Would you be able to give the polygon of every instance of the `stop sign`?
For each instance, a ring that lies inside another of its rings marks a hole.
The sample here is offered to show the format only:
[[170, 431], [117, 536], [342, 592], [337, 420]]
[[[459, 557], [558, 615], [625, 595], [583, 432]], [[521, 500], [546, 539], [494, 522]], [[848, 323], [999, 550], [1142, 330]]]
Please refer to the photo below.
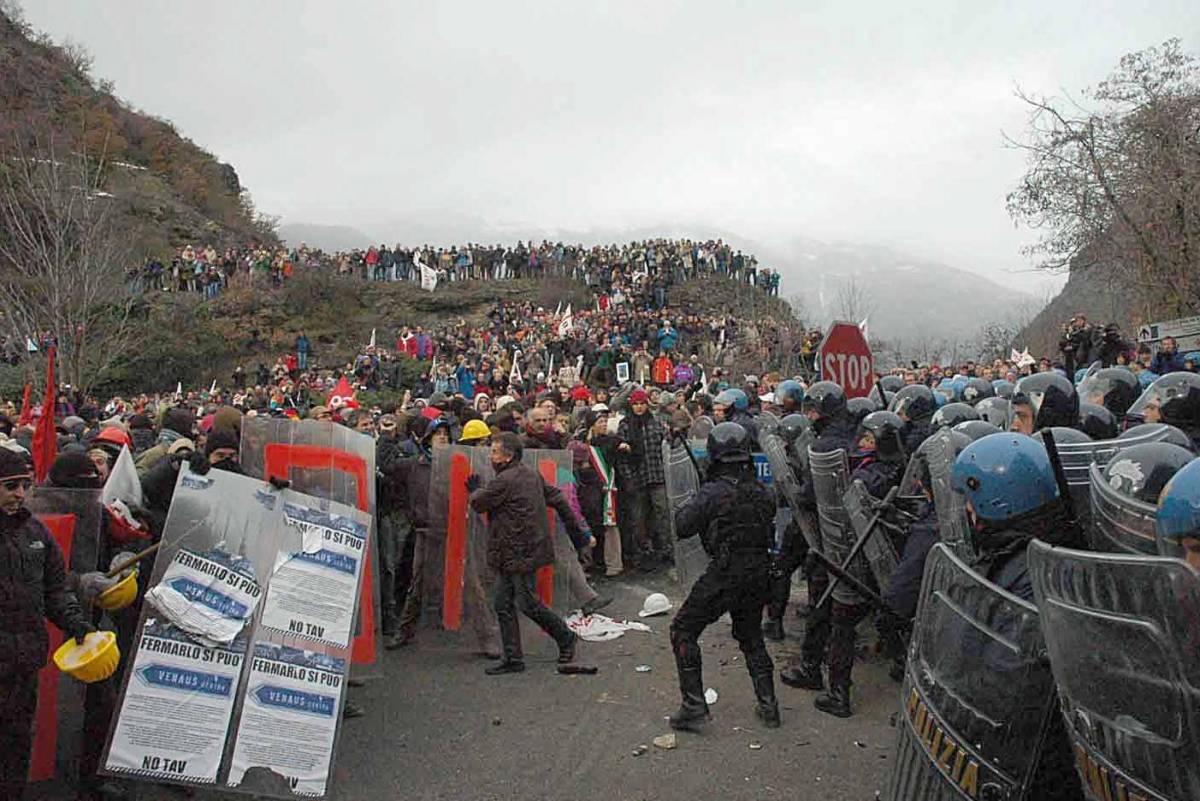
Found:
[[864, 397], [869, 395], [874, 385], [875, 375], [873, 359], [866, 339], [859, 327], [852, 323], [834, 321], [818, 348], [818, 372], [821, 379], [835, 382], [843, 388], [848, 398]]

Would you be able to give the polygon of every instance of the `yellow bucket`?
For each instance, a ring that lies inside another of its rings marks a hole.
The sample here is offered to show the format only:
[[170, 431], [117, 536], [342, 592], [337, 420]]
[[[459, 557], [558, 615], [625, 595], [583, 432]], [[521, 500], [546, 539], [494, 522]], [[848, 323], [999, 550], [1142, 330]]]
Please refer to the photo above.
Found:
[[108, 679], [115, 671], [120, 659], [120, 655], [114, 632], [88, 632], [82, 645], [77, 644], [73, 638], [69, 638], [53, 653], [53, 661], [60, 670], [85, 683], [92, 683]]
[[96, 599], [96, 604], [104, 610], [114, 611], [128, 607], [135, 599], [137, 595], [137, 570], [135, 569], [123, 578], [115, 585], [101, 593]]

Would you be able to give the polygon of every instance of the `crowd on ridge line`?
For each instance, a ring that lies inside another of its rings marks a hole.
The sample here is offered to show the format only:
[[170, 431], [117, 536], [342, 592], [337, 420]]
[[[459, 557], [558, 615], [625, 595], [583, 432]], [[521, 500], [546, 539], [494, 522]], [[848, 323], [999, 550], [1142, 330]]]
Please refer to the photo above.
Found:
[[650, 239], [628, 244], [590, 247], [578, 244], [519, 242], [514, 246], [470, 244], [435, 248], [428, 245], [415, 248], [383, 245], [328, 254], [303, 243], [293, 248], [250, 245], [239, 248], [218, 249], [212, 245], [184, 245], [168, 259], [150, 257], [127, 271], [127, 282], [133, 292], [152, 290], [196, 292], [212, 299], [238, 275], [258, 276], [276, 287], [293, 276], [296, 267], [330, 270], [341, 276], [379, 282], [422, 282], [422, 265], [432, 271], [438, 284], [529, 278], [561, 277], [578, 279], [601, 294], [611, 294], [615, 287], [628, 292], [644, 284], [660, 309], [665, 307], [670, 285], [703, 276], [718, 275], [757, 288], [771, 296], [779, 296], [779, 273], [759, 265], [756, 257], [742, 252], [719, 239], [706, 241]]
[[[576, 551], [571, 596], [585, 611], [602, 609], [612, 598], [594, 585], [631, 569], [654, 572], [669, 566], [674, 556], [662, 445], [702, 416], [740, 423], [744, 431], [755, 432], [765, 412], [784, 418], [800, 409], [818, 426], [841, 390], [827, 381], [806, 385], [776, 374], [745, 376], [738, 387], [693, 382], [644, 387], [632, 381], [590, 387], [573, 374], [542, 386], [508, 387], [502, 397], [439, 392], [411, 393], [394, 408], [360, 408], [350, 392], [335, 388], [328, 401], [303, 409], [306, 418], [345, 426], [375, 439], [379, 486], [377, 510], [384, 629], [388, 649], [415, 642], [422, 601], [422, 537], [429, 536], [428, 500], [432, 452], [453, 442], [471, 445], [504, 442], [510, 459], [522, 448], [567, 450], [575, 475], [574, 487], [560, 499]], [[1029, 364], [961, 365], [949, 374], [938, 366], [892, 371], [878, 380], [889, 406], [915, 415], [903, 398], [927, 397], [928, 408], [887, 436], [927, 435], [937, 427], [975, 424], [977, 438], [1004, 427], [1025, 434], [1054, 423], [1087, 431], [1090, 424], [1111, 426], [1095, 437], [1115, 437], [1121, 419], [1178, 425], [1184, 448], [1194, 454], [1200, 435], [1200, 381], [1192, 358], [1181, 357], [1167, 340], [1150, 361], [1167, 372], [1137, 397], [1147, 371], [1121, 365], [1081, 371], [1074, 381], [1047, 359]], [[239, 446], [243, 420], [261, 415], [300, 416], [300, 408], [276, 408], [254, 393], [188, 391], [187, 395], [98, 400], [63, 386], [53, 403], [57, 456], [46, 480], [51, 487], [100, 487], [125, 446], [134, 454], [145, 503], [130, 519], [108, 515], [101, 564], [112, 564], [160, 534], [183, 462], [200, 473], [212, 469], [241, 472]], [[0, 411], [0, 477], [5, 495], [3, 524], [43, 538], [21, 505], [31, 470], [29, 455], [41, 409], [30, 409], [25, 422], [11, 400]], [[45, 612], [70, 635], [82, 636], [99, 622], [99, 614], [85, 615], [75, 598], [91, 599], [115, 582], [96, 573], [58, 578]], [[869, 419], [886, 413], [878, 398], [857, 404], [842, 395], [837, 422], [859, 469], [885, 438]], [[503, 619], [500, 631], [477, 629], [482, 652], [499, 659], [498, 672], [514, 672], [521, 663]], [[6, 623], [10, 636], [44, 637], [43, 607], [26, 609]], [[17, 649], [41, 657], [13, 664], [9, 675], [33, 682], [47, 649]], [[785, 667], [784, 682], [807, 687], [813, 678], [811, 662]], [[819, 707], [838, 715], [850, 713], [848, 693], [832, 693]], [[565, 654], [573, 654], [573, 638], [544, 616]], [[519, 587], [510, 587], [507, 602], [528, 611], [530, 601]], [[835, 625], [831, 649], [843, 648], [849, 616]], [[831, 680], [846, 665], [830, 662]], [[1193, 372], [1174, 371], [1180, 362]], [[362, 713], [350, 704], [347, 715]]]

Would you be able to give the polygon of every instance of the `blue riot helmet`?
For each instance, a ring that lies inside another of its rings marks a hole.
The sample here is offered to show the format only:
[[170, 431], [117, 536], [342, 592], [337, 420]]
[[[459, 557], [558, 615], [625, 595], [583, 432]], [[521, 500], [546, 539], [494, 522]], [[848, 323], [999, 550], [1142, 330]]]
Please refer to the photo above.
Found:
[[1081, 401], [1105, 407], [1120, 420], [1124, 418], [1128, 410], [1138, 397], [1141, 391], [1137, 377], [1126, 367], [1108, 367], [1089, 373], [1077, 387], [1077, 393]]
[[1128, 418], [1151, 423], [1163, 423], [1177, 427], [1194, 440], [1200, 436], [1200, 375], [1186, 372], [1173, 372], [1156, 379], [1127, 411]]
[[992, 524], [1019, 518], [1057, 501], [1059, 497], [1058, 487], [1049, 457], [1041, 442], [1030, 437], [1005, 432], [986, 436], [971, 443], [958, 455], [952, 470], [953, 489], [967, 498], [979, 519]]
[[888, 374], [879, 378], [879, 383], [883, 388], [885, 392], [892, 393], [899, 392], [905, 385], [904, 379], [897, 375]]
[[941, 395], [945, 403], [950, 403], [962, 401], [962, 394], [966, 384], [965, 378], [957, 377], [951, 378], [943, 378], [939, 383], [935, 389], [936, 394]]
[[1163, 490], [1175, 474], [1195, 458], [1189, 450], [1167, 442], [1150, 442], [1131, 446], [1120, 450], [1104, 465], [1103, 476], [1106, 483], [1120, 493], [1151, 505], [1156, 505]]
[[780, 382], [775, 389], [776, 401], [785, 414], [799, 412], [805, 395], [803, 386], [797, 381], [790, 379]]
[[1017, 384], [1010, 402], [1009, 429], [1030, 435], [1041, 429], [1054, 426], [1072, 427], [1078, 424], [1079, 400], [1073, 384], [1059, 372], [1042, 372], [1023, 377]]
[[994, 391], [996, 397], [1007, 399], [1011, 398], [1014, 390], [1014, 383], [1005, 379], [995, 379], [992, 383]]
[[[1161, 539], [1177, 545], [1187, 539], [1200, 540], [1200, 459], [1194, 459], [1178, 471], [1165, 486], [1159, 498], [1156, 519], [1156, 532]], [[1195, 563], [1194, 558], [1188, 558], [1189, 562]]]
[[723, 406], [745, 411], [749, 405], [748, 397], [743, 390], [736, 388], [730, 388], [719, 393], [713, 402], [715, 406]]
[[816, 412], [818, 422], [844, 417], [847, 411], [847, 400], [844, 390], [837, 384], [831, 381], [819, 381], [809, 387], [802, 405], [803, 412], [807, 415], [811, 412]]
[[967, 379], [962, 392], [962, 400], [972, 406], [976, 406], [980, 402], [995, 395], [995, 391], [992, 385], [988, 380], [977, 377], [973, 377]]

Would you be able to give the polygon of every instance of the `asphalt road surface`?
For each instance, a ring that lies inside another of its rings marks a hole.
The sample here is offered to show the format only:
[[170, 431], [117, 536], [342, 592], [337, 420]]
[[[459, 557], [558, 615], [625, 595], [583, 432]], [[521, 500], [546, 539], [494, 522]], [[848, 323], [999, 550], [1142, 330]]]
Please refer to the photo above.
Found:
[[[775, 731], [764, 728], [756, 717], [750, 681], [726, 616], [702, 636], [705, 684], [720, 695], [704, 733], [677, 733], [673, 751], [653, 746], [654, 738], [671, 732], [665, 719], [680, 703], [668, 635], [671, 614], [645, 619], [653, 633], [630, 632], [608, 643], [580, 643], [577, 662], [598, 667], [596, 676], [556, 674], [556, 646], [529, 621], [522, 619], [527, 668], [523, 674], [488, 677], [483, 671], [491, 662], [472, 653], [476, 645], [472, 636], [426, 630], [415, 645], [382, 654], [381, 675], [348, 692], [367, 714], [345, 722], [339, 743], [330, 797], [338, 801], [398, 800], [515, 801], [550, 799], [626, 801], [821, 799], [872, 801], [886, 784], [895, 733], [888, 721], [899, 708], [899, 686], [887, 677], [884, 661], [868, 654], [856, 664], [852, 700], [856, 715], [844, 721], [813, 709], [813, 693], [776, 684], [784, 725]], [[616, 599], [603, 613], [618, 619], [635, 619], [647, 593], [663, 591], [677, 608], [682, 599], [678, 585], [658, 576], [614, 580], [598, 585]], [[136, 799], [236, 799], [248, 796], [137, 784]], [[789, 635], [785, 643], [768, 643], [778, 670], [799, 647], [804, 622], [795, 616], [792, 605], [785, 623]], [[42, 786], [35, 798], [69, 798], [62, 790]], [[875, 642], [865, 623], [863, 643]]]

